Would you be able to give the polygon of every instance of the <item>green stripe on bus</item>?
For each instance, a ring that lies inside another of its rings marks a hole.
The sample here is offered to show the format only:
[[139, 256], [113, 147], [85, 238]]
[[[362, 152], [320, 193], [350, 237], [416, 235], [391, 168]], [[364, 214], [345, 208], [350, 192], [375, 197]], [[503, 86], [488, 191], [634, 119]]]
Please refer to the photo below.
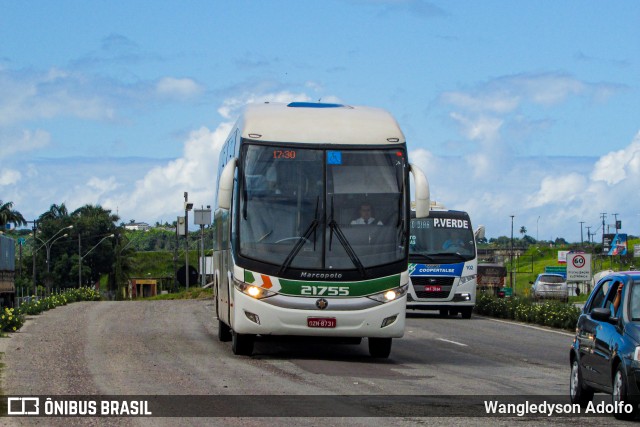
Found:
[[[302, 295], [309, 296], [308, 292], [303, 294], [303, 288], [315, 287], [316, 288], [312, 295], [323, 295], [330, 296], [334, 295], [354, 297], [355, 296], [364, 296], [374, 294], [400, 286], [400, 275], [395, 275], [387, 277], [355, 282], [337, 282], [315, 281], [303, 281], [297, 280], [279, 279], [281, 289], [278, 293], [289, 295]], [[341, 292], [336, 294], [330, 291], [330, 289], [348, 288], [348, 296]], [[325, 291], [321, 291], [320, 288], [325, 288]]]

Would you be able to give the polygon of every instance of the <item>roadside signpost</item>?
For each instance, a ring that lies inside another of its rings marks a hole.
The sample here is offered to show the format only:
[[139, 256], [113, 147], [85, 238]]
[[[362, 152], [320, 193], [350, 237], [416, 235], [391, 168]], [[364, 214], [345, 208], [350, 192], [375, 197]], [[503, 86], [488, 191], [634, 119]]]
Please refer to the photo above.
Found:
[[592, 276], [591, 267], [591, 254], [583, 253], [571, 253], [567, 254], [567, 261], [566, 265], [567, 271], [567, 283], [584, 283], [588, 284], [590, 281]]
[[567, 282], [587, 282], [591, 280], [591, 254], [583, 253], [569, 253], [567, 256]]

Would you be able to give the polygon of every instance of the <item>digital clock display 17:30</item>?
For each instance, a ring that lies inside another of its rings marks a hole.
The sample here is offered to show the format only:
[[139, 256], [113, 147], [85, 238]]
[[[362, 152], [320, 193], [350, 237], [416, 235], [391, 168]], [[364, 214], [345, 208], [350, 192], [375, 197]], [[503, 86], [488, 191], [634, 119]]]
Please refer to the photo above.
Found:
[[279, 150], [277, 149], [273, 151], [273, 158], [278, 159], [295, 159], [296, 155], [296, 151], [294, 150]]

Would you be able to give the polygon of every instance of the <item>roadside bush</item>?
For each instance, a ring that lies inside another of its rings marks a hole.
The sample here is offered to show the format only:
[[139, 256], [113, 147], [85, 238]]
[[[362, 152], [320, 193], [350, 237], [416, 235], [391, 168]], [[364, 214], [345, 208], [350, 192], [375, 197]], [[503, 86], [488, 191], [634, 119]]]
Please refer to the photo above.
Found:
[[0, 315], [0, 331], [5, 332], [13, 332], [21, 328], [24, 323], [24, 316], [20, 314], [16, 313], [14, 308], [4, 308]]
[[475, 310], [478, 314], [501, 318], [514, 320], [546, 326], [571, 330], [574, 330], [576, 323], [581, 311], [573, 305], [564, 303], [557, 301], [548, 301], [541, 304], [536, 303], [528, 298], [515, 297], [511, 298], [498, 298], [488, 294], [481, 293], [477, 295]]
[[37, 315], [43, 312], [72, 302], [83, 301], [95, 301], [100, 300], [100, 293], [91, 288], [82, 288], [78, 289], [70, 289], [62, 293], [38, 299], [33, 298], [29, 301], [21, 303], [20, 307], [16, 309], [5, 308], [0, 315], [0, 331], [11, 332], [18, 330], [24, 323], [26, 315]]

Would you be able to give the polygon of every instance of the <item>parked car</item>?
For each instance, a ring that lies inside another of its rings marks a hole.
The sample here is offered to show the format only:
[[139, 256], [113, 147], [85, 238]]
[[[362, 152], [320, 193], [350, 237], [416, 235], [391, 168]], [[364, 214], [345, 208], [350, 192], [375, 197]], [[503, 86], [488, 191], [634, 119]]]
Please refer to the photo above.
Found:
[[548, 298], [559, 299], [568, 303], [569, 292], [567, 283], [565, 278], [561, 274], [543, 273], [538, 275], [535, 281], [530, 283], [532, 284], [531, 295], [536, 299], [546, 299]]
[[[591, 401], [595, 392], [604, 392], [612, 395], [612, 403], [625, 402], [625, 407], [631, 409], [628, 413], [613, 413], [618, 419], [631, 419], [638, 415], [638, 406], [640, 399], [640, 273], [636, 271], [610, 273], [598, 281], [589, 297], [577, 322], [576, 333], [570, 352], [570, 396], [572, 402], [585, 406]], [[617, 290], [622, 287], [619, 297]]]

